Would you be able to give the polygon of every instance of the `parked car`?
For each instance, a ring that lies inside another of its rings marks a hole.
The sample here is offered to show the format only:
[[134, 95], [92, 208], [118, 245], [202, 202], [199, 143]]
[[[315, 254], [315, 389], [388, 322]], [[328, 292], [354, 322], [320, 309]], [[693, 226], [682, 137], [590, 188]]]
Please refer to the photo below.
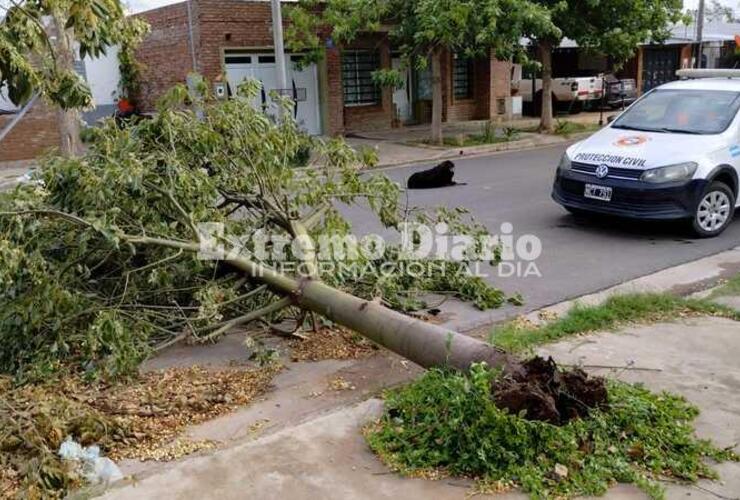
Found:
[[[552, 85], [552, 98], [554, 109], [566, 110], [572, 113], [580, 113], [587, 104], [601, 101], [603, 94], [603, 83], [601, 78], [597, 76], [554, 78]], [[520, 95], [525, 106], [532, 107], [535, 115], [540, 115], [542, 100], [542, 79], [535, 79], [534, 86], [531, 78], [525, 78], [521, 76], [522, 72], [519, 68], [515, 68], [514, 75], [512, 79], [512, 90], [516, 95]]]
[[625, 107], [636, 101], [638, 96], [636, 81], [633, 79], [618, 79], [612, 74], [608, 74], [603, 76], [607, 93], [605, 99], [607, 105], [613, 109], [617, 109]]
[[740, 170], [740, 70], [680, 70], [679, 76], [693, 78], [666, 84], [645, 94], [607, 126], [589, 138], [570, 147], [563, 156], [557, 171], [552, 194], [554, 200], [573, 213], [602, 213], [638, 219], [685, 219], [698, 237], [714, 237], [722, 233], [730, 224], [737, 206]]

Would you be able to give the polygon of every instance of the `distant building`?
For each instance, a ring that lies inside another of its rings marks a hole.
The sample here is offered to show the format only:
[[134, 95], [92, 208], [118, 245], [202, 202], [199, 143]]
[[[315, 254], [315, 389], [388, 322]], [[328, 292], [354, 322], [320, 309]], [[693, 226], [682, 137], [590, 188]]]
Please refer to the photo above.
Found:
[[[422, 123], [431, 121], [431, 77], [429, 71], [406, 71], [404, 88], [395, 90], [375, 86], [371, 74], [379, 69], [400, 67], [400, 57], [385, 33], [367, 33], [348, 46], [337, 46], [329, 36], [325, 37], [324, 57], [319, 63], [300, 68], [296, 64], [303, 56], [298, 53], [289, 54], [288, 89], [276, 89], [270, 2], [231, 0], [192, 0], [137, 14], [149, 22], [151, 31], [139, 48], [137, 58], [145, 67], [141, 78], [142, 88], [139, 104], [149, 111], [158, 97], [175, 84], [185, 82], [188, 74], [195, 70], [211, 82], [228, 82], [228, 91], [233, 92], [242, 80], [249, 77], [262, 81], [264, 91], [258, 100], [268, 101], [270, 90], [280, 90], [297, 98], [296, 114], [298, 122], [310, 133], [333, 135], [397, 126], [404, 123]], [[491, 56], [470, 61], [448, 52], [443, 58], [443, 120], [448, 121], [488, 119], [511, 112], [511, 64]], [[285, 3], [284, 9], [290, 9], [290, 3]]]

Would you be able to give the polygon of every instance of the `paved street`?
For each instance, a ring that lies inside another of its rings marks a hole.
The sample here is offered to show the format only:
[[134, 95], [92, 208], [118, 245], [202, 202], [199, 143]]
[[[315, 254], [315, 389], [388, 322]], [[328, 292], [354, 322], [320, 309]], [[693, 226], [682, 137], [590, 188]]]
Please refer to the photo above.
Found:
[[[478, 220], [485, 224], [493, 234], [497, 234], [503, 222], [513, 223], [515, 235], [534, 234], [543, 241], [543, 254], [537, 262], [542, 278], [497, 278], [493, 281], [508, 293], [521, 292], [527, 301], [524, 308], [508, 307], [486, 315], [487, 320], [497, 320], [610, 287], [628, 280], [735, 247], [740, 245], [740, 219], [736, 221], [721, 237], [711, 240], [694, 240], [680, 225], [668, 223], [653, 223], [609, 220], [578, 221], [550, 199], [550, 190], [555, 167], [566, 146], [559, 145], [535, 150], [500, 154], [487, 157], [458, 160], [456, 179], [468, 185], [434, 190], [409, 192], [409, 203], [413, 206], [445, 205], [449, 207], [462, 206], [469, 208]], [[358, 233], [380, 230], [359, 210], [351, 210], [350, 216]], [[401, 182], [414, 172], [429, 166], [385, 170], [386, 174]]]

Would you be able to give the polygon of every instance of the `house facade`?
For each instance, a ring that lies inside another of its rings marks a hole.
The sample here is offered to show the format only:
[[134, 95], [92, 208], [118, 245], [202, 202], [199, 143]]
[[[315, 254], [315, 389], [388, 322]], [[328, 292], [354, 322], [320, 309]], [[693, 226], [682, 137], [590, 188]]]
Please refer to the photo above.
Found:
[[[175, 84], [185, 82], [189, 73], [197, 72], [211, 82], [227, 82], [230, 93], [247, 77], [261, 81], [264, 89], [258, 100], [268, 100], [271, 89], [277, 91], [270, 2], [229, 0], [191, 0], [138, 14], [151, 24], [151, 32], [139, 47], [137, 58], [144, 66], [139, 104], [145, 110], [151, 110], [158, 97]], [[414, 123], [425, 123], [431, 120], [431, 76], [429, 71], [408, 70], [404, 76], [405, 86], [399, 89], [381, 88], [372, 83], [372, 73], [380, 68], [401, 68], [401, 60], [385, 33], [372, 33], [358, 38], [351, 45], [339, 47], [328, 36], [324, 41], [324, 56], [318, 64], [299, 65], [302, 54], [288, 54], [288, 89], [278, 89], [295, 97], [297, 119], [309, 133], [330, 135], [347, 134]], [[511, 64], [491, 57], [468, 60], [448, 52], [443, 58], [443, 121], [453, 121], [494, 118], [511, 112]], [[285, 3], [284, 10], [291, 8], [291, 3]]]

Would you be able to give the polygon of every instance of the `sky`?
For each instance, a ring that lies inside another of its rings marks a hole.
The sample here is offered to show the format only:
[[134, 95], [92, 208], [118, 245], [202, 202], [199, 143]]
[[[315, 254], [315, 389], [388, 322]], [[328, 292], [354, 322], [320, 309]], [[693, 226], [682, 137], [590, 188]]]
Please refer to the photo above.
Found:
[[127, 2], [132, 12], [138, 12], [155, 8], [165, 5], [169, 4], [176, 3], [181, 0], [128, 0]]
[[[180, 0], [127, 0], [128, 3], [132, 12], [138, 12], [151, 9], [165, 5], [179, 2]], [[737, 9], [740, 0], [719, 0], [724, 4]], [[696, 8], [699, 0], [684, 0], [684, 4], [686, 8]]]
[[[183, 0], [124, 0], [124, 2], [128, 4], [131, 12], [139, 12], [178, 2]], [[737, 9], [740, 5], [740, 0], [720, 0], [720, 2], [726, 5]], [[684, 6], [687, 8], [696, 8], [699, 0], [684, 0]], [[0, 0], [0, 5], [3, 4], [4, 0]]]
[[[737, 9], [740, 2], [737, 0], [720, 0], [720, 3], [733, 8]], [[685, 8], [693, 9], [697, 8], [698, 4], [698, 0], [684, 0], [684, 4]], [[711, 3], [711, 0], [706, 0], [705, 2], [707, 5]], [[143, 4], [147, 0], [141, 0]]]

